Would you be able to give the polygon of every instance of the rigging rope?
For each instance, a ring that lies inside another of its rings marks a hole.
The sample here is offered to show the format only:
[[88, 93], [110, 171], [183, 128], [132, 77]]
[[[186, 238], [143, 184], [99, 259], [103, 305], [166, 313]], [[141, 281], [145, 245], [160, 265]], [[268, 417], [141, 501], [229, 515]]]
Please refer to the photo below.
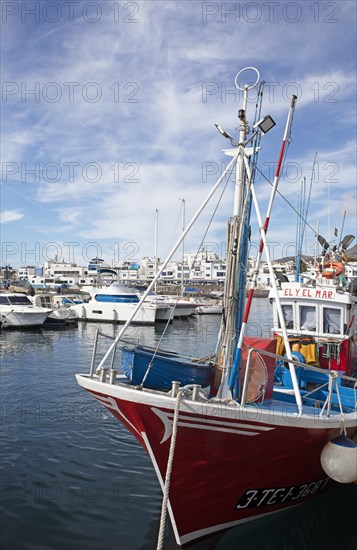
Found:
[[141, 388], [143, 387], [148, 375], [150, 371], [154, 360], [156, 356], [159, 349], [161, 343], [165, 335], [170, 322], [173, 318], [173, 313], [172, 311], [172, 316], [170, 315], [169, 319], [168, 319], [158, 343], [151, 359], [148, 366], [141, 383], [139, 387]]
[[[277, 194], [279, 194], [282, 198], [291, 208], [298, 216], [299, 217], [301, 217], [301, 215], [298, 211], [286, 197], [278, 190], [277, 189]], [[257, 165], [256, 168], [258, 171], [268, 183], [272, 186], [274, 186]], [[314, 235], [316, 235], [316, 229], [311, 226], [307, 221], [306, 219], [303, 219], [303, 221], [307, 227], [313, 231]]]
[[188, 272], [188, 278], [184, 279], [184, 283], [185, 281], [186, 283], [189, 278], [190, 273], [196, 261], [198, 254], [202, 247], [207, 234], [209, 230], [215, 215], [220, 204], [228, 184], [233, 173], [233, 166], [232, 169], [228, 175], [227, 180], [219, 197], [208, 224], [205, 232], [198, 247], [194, 258], [189, 267]]

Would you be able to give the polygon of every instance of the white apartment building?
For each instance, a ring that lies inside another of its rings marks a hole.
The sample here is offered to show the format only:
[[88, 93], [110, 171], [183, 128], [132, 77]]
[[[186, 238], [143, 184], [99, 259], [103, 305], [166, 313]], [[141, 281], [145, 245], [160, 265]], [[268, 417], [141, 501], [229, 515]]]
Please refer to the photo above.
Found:
[[82, 277], [88, 275], [88, 269], [71, 262], [63, 262], [56, 260], [51, 260], [49, 261], [45, 261], [43, 267], [44, 275], [47, 277], [71, 277], [69, 278]]
[[[184, 262], [171, 260], [161, 274], [160, 280], [168, 282], [193, 281], [224, 281], [226, 270], [226, 264], [220, 260], [217, 254], [211, 253], [207, 253], [202, 251], [197, 254], [191, 253], [184, 254]], [[159, 258], [153, 258], [145, 257], [139, 262], [134, 262], [122, 261], [116, 262], [114, 269], [120, 281], [149, 281], [153, 280], [162, 263]]]
[[357, 278], [357, 262], [348, 262], [345, 266], [345, 276], [348, 281], [350, 281], [354, 278]]
[[[113, 268], [103, 260], [97, 258], [92, 260], [87, 267], [79, 266], [71, 262], [63, 262], [55, 260], [45, 262], [42, 267], [30, 266], [23, 266], [17, 270], [18, 278], [27, 281], [35, 288], [56, 288], [62, 286], [76, 286], [102, 284], [107, 285], [116, 280], [130, 283], [147, 282], [152, 281], [162, 264], [159, 258], [144, 257], [140, 262], [118, 261]], [[226, 274], [226, 262], [221, 260], [216, 253], [209, 253], [201, 250], [198, 254], [188, 253], [184, 255], [184, 261], [170, 261], [162, 273], [159, 281], [176, 283], [185, 282], [224, 282]], [[271, 286], [271, 276], [266, 262], [262, 262], [260, 266], [257, 281], [257, 287], [264, 288]], [[286, 262], [274, 262], [274, 269], [283, 272], [292, 280], [294, 276], [294, 262], [288, 261]], [[349, 281], [357, 276], [357, 262], [349, 262], [346, 266], [346, 277]], [[255, 258], [248, 258], [247, 280], [249, 284], [254, 272]]]
[[49, 288], [54, 289], [63, 286], [76, 286], [85, 280], [88, 272], [86, 268], [71, 262], [63, 262], [56, 259], [55, 260], [45, 261], [42, 267], [35, 267], [29, 266], [20, 268], [18, 272], [19, 276], [28, 282], [33, 288]]
[[216, 253], [210, 253], [205, 251], [201, 251], [196, 254], [194, 253], [188, 253], [184, 255], [184, 262], [170, 262], [161, 275], [161, 279], [169, 281], [172, 280], [182, 281], [180, 280], [199, 281], [222, 281], [225, 279], [226, 271], [226, 265], [225, 261], [222, 261]]
[[32, 277], [40, 273], [42, 273], [42, 268], [39, 268], [35, 266], [21, 266], [17, 271], [18, 278], [23, 280], [26, 281], [31, 277]]

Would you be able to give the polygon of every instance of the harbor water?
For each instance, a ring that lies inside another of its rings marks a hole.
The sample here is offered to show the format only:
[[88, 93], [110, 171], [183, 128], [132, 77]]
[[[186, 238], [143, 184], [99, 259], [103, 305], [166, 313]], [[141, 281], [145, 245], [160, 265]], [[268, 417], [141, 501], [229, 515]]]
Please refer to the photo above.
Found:
[[[98, 324], [84, 323], [77, 327], [64, 330], [13, 331], [3, 330], [0, 335], [1, 351], [0, 391], [1, 395], [1, 521], [0, 546], [2, 550], [107, 550], [152, 550], [156, 548], [160, 517], [162, 495], [151, 461], [130, 433], [104, 408], [77, 385], [74, 374], [89, 371], [94, 338]], [[357, 498], [355, 485], [337, 487], [328, 493], [290, 511], [251, 522], [193, 546], [194, 549], [295, 550], [341, 549], [350, 550], [357, 547], [356, 528]], [[214, 351], [220, 316], [208, 315], [173, 322], [163, 336], [164, 325], [131, 328], [127, 337], [149, 344], [161, 343], [161, 347], [200, 356]], [[248, 333], [252, 336], [268, 336], [271, 328], [271, 307], [267, 299], [254, 299]], [[169, 550], [177, 548], [172, 531], [168, 525], [165, 546]], [[108, 336], [116, 336], [119, 326], [104, 324], [99, 327]], [[110, 342], [106, 339], [99, 348], [103, 355]]]

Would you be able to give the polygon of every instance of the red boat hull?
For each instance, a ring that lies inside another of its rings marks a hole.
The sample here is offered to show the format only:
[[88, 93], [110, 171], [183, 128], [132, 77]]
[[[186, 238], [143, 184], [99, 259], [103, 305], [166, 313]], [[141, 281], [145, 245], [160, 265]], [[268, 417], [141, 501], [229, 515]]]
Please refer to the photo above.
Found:
[[[249, 520], [293, 506], [319, 494], [334, 483], [323, 472], [320, 462], [321, 450], [328, 441], [339, 434], [339, 429], [326, 428], [298, 427], [302, 420], [290, 412], [288, 404], [285, 425], [259, 422], [260, 409], [253, 409], [247, 419], [247, 410], [244, 418], [237, 413], [237, 417], [232, 419], [222, 408], [219, 416], [186, 412], [180, 412], [169, 496], [169, 510], [177, 542], [183, 546], [193, 541]], [[128, 400], [119, 399], [91, 391], [133, 434], [150, 455], [162, 487], [164, 483], [171, 439], [173, 410]], [[351, 438], [357, 430], [351, 427], [347, 433]]]

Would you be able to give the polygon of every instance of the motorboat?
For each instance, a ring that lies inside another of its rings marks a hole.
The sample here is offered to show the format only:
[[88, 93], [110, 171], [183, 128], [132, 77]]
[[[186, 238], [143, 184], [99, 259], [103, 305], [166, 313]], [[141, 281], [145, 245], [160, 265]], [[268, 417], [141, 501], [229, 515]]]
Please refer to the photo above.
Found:
[[14, 293], [6, 292], [0, 294], [0, 308], [1, 324], [2, 328], [28, 328], [42, 326], [53, 311], [53, 308], [47, 307], [39, 307], [34, 305], [28, 296], [22, 293]]
[[[115, 282], [109, 286], [97, 289], [92, 295], [88, 302], [75, 305], [71, 308], [77, 315], [79, 320], [88, 321], [97, 321], [121, 323], [125, 323], [130, 317], [140, 300], [143, 293], [137, 289]], [[172, 319], [172, 307], [161, 301], [154, 296], [148, 297], [143, 307], [138, 311], [133, 319], [133, 323], [150, 325], [158, 321], [164, 321]]]
[[197, 306], [193, 303], [185, 299], [182, 296], [166, 295], [164, 297], [166, 303], [167, 303], [174, 308], [173, 317], [179, 319], [184, 319], [192, 316], [195, 311]]
[[200, 315], [207, 315], [205, 314], [213, 315], [211, 314], [217, 315], [221, 315], [223, 311], [223, 305], [222, 300], [208, 300], [197, 304], [195, 311], [195, 314]]
[[58, 300], [55, 299], [55, 295], [51, 293], [40, 292], [31, 297], [32, 303], [37, 307], [51, 309], [52, 311], [45, 321], [44, 325], [49, 326], [72, 325], [77, 323], [78, 317], [76, 313], [69, 306], [63, 304]]

